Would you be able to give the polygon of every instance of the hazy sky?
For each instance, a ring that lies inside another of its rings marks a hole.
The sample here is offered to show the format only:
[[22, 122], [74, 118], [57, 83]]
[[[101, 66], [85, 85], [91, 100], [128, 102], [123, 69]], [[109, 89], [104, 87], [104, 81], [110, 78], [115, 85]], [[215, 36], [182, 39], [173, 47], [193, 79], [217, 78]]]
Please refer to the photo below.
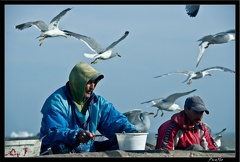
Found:
[[[30, 21], [42, 20], [48, 24], [58, 13], [67, 8], [72, 8], [60, 21], [59, 28], [92, 37], [104, 48], [121, 37], [125, 31], [129, 31], [129, 35], [113, 49], [123, 57], [117, 57], [104, 61], [100, 61], [92, 66], [106, 77], [96, 86], [95, 93], [101, 95], [107, 100], [113, 103], [120, 112], [124, 112], [134, 109], [140, 109], [157, 113], [157, 107], [145, 107], [152, 104], [141, 104], [141, 102], [160, 97], [166, 97], [173, 93], [183, 92], [198, 89], [190, 95], [179, 98], [176, 102], [182, 108], [187, 97], [193, 95], [199, 95], [204, 101], [210, 113], [209, 115], [204, 114], [203, 122], [205, 122], [211, 127], [213, 132], [217, 132], [227, 127], [226, 132], [235, 132], [236, 119], [235, 88], [235, 74], [221, 71], [212, 71], [212, 76], [193, 81], [191, 85], [182, 82], [187, 76], [177, 74], [157, 79], [152, 77], [168, 72], [178, 70], [195, 70], [196, 61], [199, 49], [197, 40], [208, 34], [213, 34], [235, 28], [235, 5], [201, 5], [199, 12], [196, 17], [190, 17], [186, 14], [185, 5], [134, 5], [5, 5], [5, 138], [13, 132], [25, 131], [34, 134], [39, 133], [42, 115], [40, 111], [42, 106], [46, 99], [53, 91], [66, 84], [70, 72], [74, 65], [81, 61], [89, 63], [93, 61], [84, 57], [83, 53], [93, 53], [83, 42], [70, 37], [47, 38], [41, 47], [37, 38], [41, 33], [34, 26], [22, 31], [15, 29], [13, 26]], [[235, 41], [219, 45], [211, 45], [205, 51], [197, 70], [213, 66], [223, 66], [235, 70], [236, 65], [235, 54]], [[151, 125], [149, 132], [156, 132], [160, 125], [171, 117], [175, 112], [164, 111], [163, 118], [159, 115], [155, 118], [150, 115]]]

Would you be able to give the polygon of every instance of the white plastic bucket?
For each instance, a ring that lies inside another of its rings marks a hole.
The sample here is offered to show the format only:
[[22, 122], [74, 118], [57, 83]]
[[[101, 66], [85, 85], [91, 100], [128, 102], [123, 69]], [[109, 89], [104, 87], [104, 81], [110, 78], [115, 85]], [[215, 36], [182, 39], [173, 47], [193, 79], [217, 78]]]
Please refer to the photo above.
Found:
[[145, 150], [146, 142], [148, 133], [115, 133], [118, 141], [119, 149], [122, 150]]

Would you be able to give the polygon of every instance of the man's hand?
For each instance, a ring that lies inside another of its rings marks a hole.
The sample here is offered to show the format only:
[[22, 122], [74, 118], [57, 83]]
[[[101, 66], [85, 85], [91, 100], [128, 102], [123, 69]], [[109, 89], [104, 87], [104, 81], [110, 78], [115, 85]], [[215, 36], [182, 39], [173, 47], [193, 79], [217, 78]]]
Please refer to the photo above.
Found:
[[94, 138], [96, 136], [94, 134], [86, 130], [83, 130], [79, 132], [78, 135], [78, 136], [80, 143], [87, 143], [89, 140]]

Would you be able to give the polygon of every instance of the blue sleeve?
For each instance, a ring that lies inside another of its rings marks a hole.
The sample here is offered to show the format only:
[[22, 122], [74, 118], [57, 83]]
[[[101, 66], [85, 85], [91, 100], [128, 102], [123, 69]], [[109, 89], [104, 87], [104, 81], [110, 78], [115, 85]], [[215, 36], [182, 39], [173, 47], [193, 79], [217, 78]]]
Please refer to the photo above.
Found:
[[105, 136], [111, 141], [117, 141], [115, 133], [120, 133], [124, 131], [126, 132], [130, 132], [137, 131], [134, 125], [129, 122], [127, 118], [114, 107], [113, 104], [108, 102], [102, 98], [100, 102], [102, 102], [103, 107], [101, 109], [101, 117], [97, 128], [100, 133]]
[[74, 147], [78, 146], [77, 139], [77, 135], [80, 130], [82, 130], [83, 129], [79, 128], [77, 124], [73, 123], [74, 122], [71, 116], [71, 111], [68, 110], [69, 106], [64, 100], [55, 96], [56, 97], [50, 98], [48, 99], [44, 105], [43, 108], [44, 111], [42, 111], [43, 115], [41, 126], [40, 135], [43, 139], [42, 141], [42, 145], [48, 145], [51, 143], [59, 143], [63, 142], [68, 144], [73, 147]]
[[44, 137], [43, 144], [44, 142], [49, 143], [55, 143], [62, 142], [67, 143], [73, 147], [74, 147], [78, 146], [77, 139], [76, 139], [78, 132], [82, 129], [78, 127], [77, 127], [74, 129], [70, 129], [68, 125], [68, 123], [64, 117], [61, 113], [56, 111], [57, 110], [50, 109], [47, 115], [44, 115], [43, 120], [45, 121], [46, 125], [45, 127], [48, 131], [48, 133], [46, 137]]

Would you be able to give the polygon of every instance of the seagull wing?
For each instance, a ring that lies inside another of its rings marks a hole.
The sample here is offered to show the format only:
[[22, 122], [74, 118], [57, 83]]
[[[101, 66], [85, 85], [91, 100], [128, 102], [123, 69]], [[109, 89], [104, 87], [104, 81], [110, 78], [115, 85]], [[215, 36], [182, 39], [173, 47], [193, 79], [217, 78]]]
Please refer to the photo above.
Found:
[[205, 36], [198, 40], [196, 41], [201, 41], [201, 44], [200, 42], [199, 46], [204, 42], [209, 42], [215, 37], [212, 35], [209, 35]]
[[191, 76], [191, 74], [195, 72], [191, 71], [185, 70], [179, 70], [177, 71], [171, 72], [156, 76], [153, 78], [164, 77], [168, 75], [176, 74], [180, 74], [188, 76], [186, 77], [188, 78], [181, 83], [183, 83], [187, 81], [188, 81], [188, 80]]
[[98, 54], [92, 54], [84, 53], [84, 56], [87, 58], [93, 59], [97, 57], [98, 56], [100, 55]]
[[225, 33], [234, 33], [235, 35], [235, 29], [232, 29], [225, 31]]
[[223, 130], [215, 134], [215, 136], [218, 136], [226, 130], [226, 128], [223, 129]]
[[131, 122], [133, 124], [137, 124], [141, 121], [140, 116], [140, 115], [142, 111], [139, 109], [136, 109], [123, 113], [128, 119], [130, 123]]
[[199, 51], [200, 49], [197, 59], [196, 68], [197, 68], [202, 58], [204, 52], [208, 45], [208, 42], [204, 42], [200, 44], [202, 45], [199, 46]]
[[23, 30], [27, 28], [29, 28], [33, 26], [34, 26], [41, 31], [44, 32], [48, 30], [48, 26], [45, 22], [41, 21], [34, 21], [36, 22], [31, 21], [29, 22], [23, 23], [16, 26], [15, 27], [16, 29]]
[[56, 16], [52, 19], [49, 25], [49, 29], [58, 28], [59, 21], [66, 13], [72, 9], [73, 8], [68, 8], [66, 9], [61, 12]]
[[66, 34], [71, 36], [77, 39], [82, 41], [83, 42], [93, 51], [97, 53], [101, 53], [103, 51], [105, 50], [100, 46], [101, 45], [97, 43], [93, 38], [83, 35], [78, 34], [70, 31], [64, 30], [63, 30]]
[[185, 9], [187, 12], [187, 14], [191, 17], [195, 17], [197, 14], [200, 8], [200, 5], [187, 5], [186, 4]]
[[187, 92], [179, 93], [175, 93], [169, 96], [164, 100], [167, 101], [174, 103], [177, 99], [181, 97], [189, 94], [197, 90], [195, 89]]
[[163, 98], [162, 97], [160, 98], [154, 99], [143, 102], [141, 104], [152, 102], [154, 104], [160, 102]]
[[202, 70], [201, 71], [201, 72], [206, 71], [219, 70], [221, 71], [234, 73], [236, 72], [232, 70], [221, 66], [214, 66], [216, 67], [212, 67], [206, 68]]
[[229, 33], [234, 33], [235, 35], [235, 29], [231, 29], [224, 32], [221, 32], [214, 35], [214, 36], [225, 35]]
[[112, 48], [116, 45], [121, 41], [126, 38], [129, 33], [129, 31], [126, 31], [125, 33], [121, 38], [114, 42], [105, 49], [106, 51]]
[[105, 50], [100, 46], [101, 45], [97, 43], [94, 39], [90, 37], [85, 36], [80, 39], [93, 51], [97, 53], [101, 53]]
[[156, 78], [163, 77], [174, 74], [182, 74], [188, 76], [189, 71], [187, 70], [177, 70], [179, 71], [175, 71], [163, 74], [153, 77]]

